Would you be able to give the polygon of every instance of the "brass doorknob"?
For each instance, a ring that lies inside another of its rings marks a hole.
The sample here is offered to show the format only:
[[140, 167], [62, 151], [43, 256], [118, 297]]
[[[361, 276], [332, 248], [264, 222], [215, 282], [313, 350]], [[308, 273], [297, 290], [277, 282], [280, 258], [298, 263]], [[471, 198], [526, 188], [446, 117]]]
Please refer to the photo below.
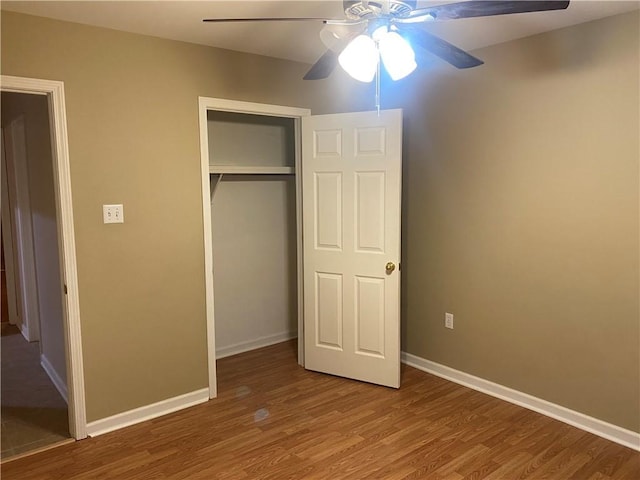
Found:
[[395, 270], [395, 264], [392, 262], [388, 262], [385, 267], [387, 274], [389, 274]]

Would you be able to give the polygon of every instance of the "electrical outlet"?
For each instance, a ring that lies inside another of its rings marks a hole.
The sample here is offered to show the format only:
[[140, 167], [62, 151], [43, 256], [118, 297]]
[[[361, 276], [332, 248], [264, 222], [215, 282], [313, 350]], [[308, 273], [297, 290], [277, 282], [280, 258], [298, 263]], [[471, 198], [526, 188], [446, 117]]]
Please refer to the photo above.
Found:
[[110, 223], [124, 223], [123, 204], [118, 204], [116, 205], [103, 205], [103, 223], [107, 224]]
[[454, 327], [453, 323], [454, 319], [454, 315], [450, 313], [445, 313], [445, 327], [451, 329], [455, 328]]

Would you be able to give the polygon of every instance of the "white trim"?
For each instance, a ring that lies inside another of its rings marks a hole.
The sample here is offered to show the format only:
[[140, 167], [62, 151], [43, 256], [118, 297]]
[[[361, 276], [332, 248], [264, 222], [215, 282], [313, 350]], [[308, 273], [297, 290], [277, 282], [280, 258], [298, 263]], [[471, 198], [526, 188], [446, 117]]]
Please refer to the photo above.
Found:
[[22, 93], [47, 95], [49, 100], [53, 159], [59, 243], [63, 285], [66, 285], [67, 293], [63, 301], [67, 373], [67, 380], [69, 403], [69, 426], [71, 435], [77, 440], [87, 437], [84, 378], [76, 255], [68, 142], [64, 86], [64, 82], [2, 75], [0, 79], [1, 90]]
[[44, 354], [40, 354], [40, 363], [42, 367], [49, 377], [53, 384], [68, 405], [68, 395], [67, 386], [61, 378], [58, 373]]
[[[301, 117], [310, 115], [310, 110], [298, 108], [205, 97], [198, 97], [199, 113], [202, 200], [203, 208], [203, 226], [205, 282], [205, 293], [208, 359], [209, 398], [215, 398], [217, 394], [216, 367], [215, 329], [214, 310], [213, 245], [211, 229], [211, 199], [209, 171], [209, 146], [207, 120], [207, 110], [213, 110], [293, 118], [297, 123]], [[296, 175], [297, 202], [299, 201], [300, 177]], [[299, 149], [296, 145], [296, 167], [299, 167]], [[302, 278], [298, 276], [298, 289], [301, 290]], [[302, 205], [298, 202], [296, 208], [299, 213]], [[298, 225], [298, 238], [301, 234], [301, 225]], [[300, 128], [296, 127], [296, 137]], [[300, 274], [300, 266], [298, 266], [298, 274]], [[297, 146], [299, 140], [296, 138]]]
[[238, 343], [223, 347], [216, 348], [216, 359], [219, 359], [242, 353], [256, 349], [276, 344], [290, 340], [298, 336], [297, 332], [284, 332], [262, 337], [252, 340]]
[[240, 113], [295, 118], [310, 115], [310, 110], [301, 108], [257, 103], [208, 97], [199, 97], [200, 105], [205, 104], [207, 110], [223, 111]]
[[13, 228], [11, 218], [11, 214], [6, 213], [11, 206], [9, 199], [7, 175], [7, 168], [5, 154], [4, 129], [0, 127], [2, 143], [0, 150], [1, 157], [0, 164], [0, 192], [1, 202], [5, 205], [4, 210], [5, 214], [1, 215], [2, 235], [2, 242], [4, 254], [8, 310], [8, 322], [13, 325], [18, 325], [19, 315], [18, 317], [17, 303], [16, 280], [13, 243]]
[[19, 285], [19, 327], [23, 336], [27, 342], [40, 341], [40, 319], [33, 230], [28, 167], [26, 127], [26, 120], [24, 114], [20, 114], [4, 127], [5, 158], [7, 175], [7, 192], [10, 200], [11, 210], [9, 215], [12, 222], [11, 234], [14, 257], [18, 273], [17, 277]]
[[298, 118], [294, 120], [295, 155], [296, 187], [296, 223], [297, 229], [296, 233], [297, 261], [297, 285], [298, 329], [298, 337], [302, 340], [297, 342], [298, 365], [305, 367], [304, 332], [304, 293], [303, 289], [304, 269], [303, 244], [302, 185], [302, 118]]
[[199, 117], [200, 133], [202, 189], [204, 240], [205, 294], [207, 337], [207, 351], [209, 398], [217, 398], [216, 364], [215, 359], [215, 325], [214, 318], [213, 269], [211, 209], [208, 138], [207, 110], [211, 100], [204, 97], [199, 97]]
[[244, 166], [220, 165], [213, 165], [209, 167], [209, 174], [247, 174], [251, 175], [270, 174], [294, 174], [295, 171], [294, 167], [266, 167]]
[[489, 395], [523, 407], [573, 426], [580, 429], [635, 450], [640, 451], [640, 434], [550, 402], [533, 396], [469, 374], [408, 353], [402, 352], [401, 357], [403, 363], [423, 371]]
[[149, 420], [203, 403], [208, 401], [209, 397], [209, 392], [208, 387], [151, 404], [147, 405], [95, 421], [87, 423], [87, 432], [89, 436], [93, 437]]

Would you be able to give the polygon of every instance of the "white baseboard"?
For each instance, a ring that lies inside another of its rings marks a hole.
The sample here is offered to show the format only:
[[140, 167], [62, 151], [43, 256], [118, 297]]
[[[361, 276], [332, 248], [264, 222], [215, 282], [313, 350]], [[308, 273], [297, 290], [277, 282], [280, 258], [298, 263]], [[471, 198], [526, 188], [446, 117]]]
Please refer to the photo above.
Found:
[[30, 332], [27, 324], [23, 320], [23, 322], [18, 325], [17, 325], [23, 337], [27, 342], [31, 342], [30, 337]]
[[536, 397], [466, 373], [402, 351], [401, 357], [403, 363], [423, 371], [503, 400], [537, 412], [627, 447], [640, 451], [640, 434], [586, 415], [581, 413]]
[[245, 352], [283, 342], [297, 337], [297, 332], [293, 332], [289, 331], [263, 337], [227, 346], [216, 348], [216, 359], [219, 359]]
[[168, 399], [121, 413], [110, 417], [87, 423], [87, 434], [92, 437], [100, 435], [122, 428], [145, 421], [205, 402], [209, 401], [209, 389], [205, 388], [199, 390]]
[[66, 383], [62, 380], [58, 373], [44, 354], [40, 354], [40, 363], [42, 367], [47, 374], [54, 385], [66, 403], [68, 404], [68, 392]]

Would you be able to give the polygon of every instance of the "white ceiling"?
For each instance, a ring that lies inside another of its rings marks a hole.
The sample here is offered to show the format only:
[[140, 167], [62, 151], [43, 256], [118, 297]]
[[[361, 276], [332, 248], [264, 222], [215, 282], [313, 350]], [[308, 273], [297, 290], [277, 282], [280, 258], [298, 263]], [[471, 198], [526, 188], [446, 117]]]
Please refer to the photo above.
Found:
[[[91, 1], [82, 0], [64, 1], [3, 1], [1, 5], [2, 9], [131, 32], [309, 63], [314, 63], [326, 49], [319, 38], [322, 22], [276, 22], [221, 24], [204, 24], [201, 19], [209, 17], [311, 17], [345, 18], [341, 0], [318, 1], [266, 0], [195, 0]], [[567, 10], [432, 22], [425, 28], [466, 51], [633, 10], [639, 8], [640, 1], [573, 0]], [[418, 8], [450, 2], [418, 0]]]

